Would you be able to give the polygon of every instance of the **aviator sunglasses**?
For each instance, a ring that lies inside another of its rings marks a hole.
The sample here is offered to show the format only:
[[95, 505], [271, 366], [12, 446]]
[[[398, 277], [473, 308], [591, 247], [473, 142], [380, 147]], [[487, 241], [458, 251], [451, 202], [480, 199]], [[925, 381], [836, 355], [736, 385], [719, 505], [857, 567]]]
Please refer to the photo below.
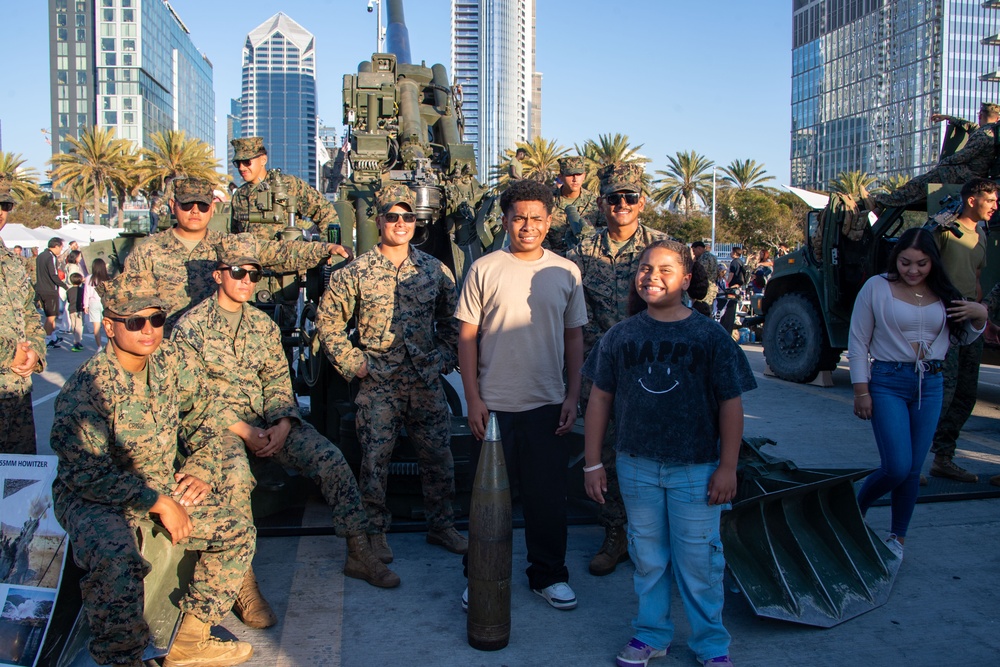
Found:
[[212, 205], [200, 202], [188, 202], [186, 203], [179, 203], [178, 205], [180, 209], [186, 212], [191, 210], [196, 205], [201, 213], [207, 213]]
[[262, 272], [260, 270], [250, 269], [234, 266], [230, 266], [228, 267], [220, 267], [220, 271], [227, 271], [234, 280], [240, 280], [249, 275], [250, 280], [253, 284], [259, 282], [262, 276]]
[[614, 193], [603, 196], [610, 206], [617, 206], [624, 200], [625, 203], [629, 205], [636, 205], [639, 201], [640, 197], [640, 193]]
[[410, 212], [404, 213], [389, 212], [384, 214], [386, 221], [390, 223], [394, 223], [398, 221], [401, 216], [404, 223], [415, 223], [417, 218], [415, 213]]
[[124, 323], [126, 330], [133, 332], [141, 331], [145, 327], [147, 320], [153, 328], [160, 328], [164, 326], [167, 317], [165, 313], [161, 311], [147, 317], [135, 315], [126, 318], [114, 317], [109, 315], [105, 315], [106, 318], [115, 322]]

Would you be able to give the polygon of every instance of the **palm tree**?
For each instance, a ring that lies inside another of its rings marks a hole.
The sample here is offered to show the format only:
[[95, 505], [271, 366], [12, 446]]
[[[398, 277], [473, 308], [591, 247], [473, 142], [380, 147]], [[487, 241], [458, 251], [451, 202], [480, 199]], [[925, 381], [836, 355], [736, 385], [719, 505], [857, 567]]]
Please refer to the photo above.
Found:
[[900, 188], [911, 180], [911, 176], [898, 174], [897, 175], [891, 176], [882, 181], [882, 190], [887, 193], [892, 193]]
[[511, 180], [508, 165], [518, 149], [523, 150], [527, 153], [527, 157], [521, 160], [523, 171], [523, 177], [551, 184], [559, 172], [558, 159], [566, 155], [569, 151], [563, 146], [557, 145], [556, 141], [537, 137], [530, 142], [518, 142], [515, 149], [505, 150], [491, 176], [500, 190], [505, 189]]
[[[595, 192], [598, 187], [598, 178], [597, 173], [600, 168], [606, 165], [617, 162], [625, 163], [634, 162], [646, 165], [650, 160], [638, 153], [643, 145], [631, 146], [628, 135], [617, 133], [613, 134], [599, 135], [597, 141], [589, 139], [585, 141], [582, 147], [574, 146], [578, 154], [584, 157], [588, 168], [587, 177], [584, 183], [584, 187]], [[648, 187], [649, 179], [644, 171], [643, 180], [644, 187]]]
[[711, 171], [713, 162], [693, 151], [678, 152], [673, 156], [666, 156], [670, 164], [667, 170], [657, 170], [655, 173], [663, 177], [655, 180], [653, 184], [662, 184], [651, 193], [654, 201], [680, 207], [685, 215], [690, 215], [696, 207], [697, 199], [707, 203], [711, 195], [712, 185]]
[[10, 182], [12, 192], [20, 201], [39, 196], [41, 191], [37, 184], [38, 176], [37, 171], [33, 168], [24, 166], [25, 162], [21, 154], [15, 154], [11, 152], [0, 152], [0, 176], [5, 176]]
[[767, 175], [764, 165], [756, 163], [754, 159], [741, 160], [737, 159], [732, 161], [729, 165], [720, 169], [724, 174], [723, 181], [736, 190], [765, 189], [764, 182], [775, 180], [773, 176]]
[[94, 187], [91, 181], [85, 179], [69, 180], [60, 188], [61, 195], [68, 200], [70, 209], [76, 211], [76, 218], [82, 222], [84, 221], [84, 213], [88, 202], [93, 200]]
[[50, 162], [54, 167], [52, 171], [53, 185], [57, 187], [63, 186], [74, 180], [82, 180], [89, 181], [93, 187], [95, 221], [100, 219], [100, 202], [102, 194], [118, 179], [126, 180], [127, 176], [123, 167], [123, 157], [134, 150], [130, 141], [115, 138], [113, 129], [94, 127], [81, 131], [79, 138], [68, 135], [64, 138], [72, 145], [69, 153], [59, 153], [53, 156]]
[[218, 171], [220, 164], [210, 145], [196, 138], [186, 136], [184, 131], [167, 130], [150, 135], [151, 149], [143, 148], [139, 151], [136, 169], [137, 182], [132, 192], [140, 190], [152, 193], [164, 190], [172, 179], [179, 177], [203, 178], [215, 184], [221, 183]]
[[858, 199], [867, 196], [871, 192], [870, 188], [877, 182], [876, 178], [866, 172], [858, 171], [843, 171], [836, 178], [830, 181], [830, 185], [831, 191], [846, 194]]

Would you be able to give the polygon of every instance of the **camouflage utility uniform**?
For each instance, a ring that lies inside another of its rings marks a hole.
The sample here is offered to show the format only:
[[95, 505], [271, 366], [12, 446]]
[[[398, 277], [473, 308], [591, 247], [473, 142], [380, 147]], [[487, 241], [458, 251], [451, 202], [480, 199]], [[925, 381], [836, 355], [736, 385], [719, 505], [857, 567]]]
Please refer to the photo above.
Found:
[[974, 178], [987, 176], [996, 156], [996, 144], [994, 135], [997, 130], [997, 123], [981, 127], [971, 134], [966, 145], [959, 151], [941, 159], [936, 167], [922, 175], [915, 177], [896, 190], [890, 193], [873, 195], [874, 202], [884, 207], [902, 206], [926, 198], [926, 186], [930, 183], [963, 184]]
[[[150, 632], [143, 618], [143, 577], [150, 569], [136, 548], [136, 522], [145, 517], [160, 495], [170, 495], [175, 487], [174, 472], [182, 472], [213, 484], [217, 455], [210, 446], [197, 452], [178, 467], [178, 438], [181, 410], [189, 411], [188, 420], [206, 434], [220, 435], [237, 419], [231, 411], [211, 405], [198, 386], [196, 360], [182, 358], [168, 341], [147, 358], [146, 373], [131, 374], [120, 365], [111, 345], [91, 359], [68, 379], [56, 402], [50, 444], [59, 458], [58, 476], [52, 487], [56, 517], [70, 536], [75, 561], [88, 572], [80, 582], [84, 605], [93, 635], [89, 648], [97, 662], [136, 664], [148, 642]], [[182, 543], [187, 549], [201, 551], [188, 592], [180, 599], [179, 608], [207, 622], [218, 623], [228, 614], [254, 552], [256, 533], [252, 518], [214, 492], [198, 505], [187, 508], [193, 523], [193, 533]]]
[[[356, 482], [340, 450], [301, 418], [292, 390], [288, 366], [277, 325], [263, 312], [248, 304], [242, 305], [242, 318], [235, 333], [220, 309], [217, 295], [192, 308], [178, 323], [173, 332], [173, 340], [179, 346], [200, 357], [208, 375], [208, 382], [216, 399], [235, 412], [238, 418], [256, 428], [267, 429], [286, 416], [293, 424], [283, 447], [272, 458], [281, 464], [297, 470], [317, 483], [333, 512], [333, 524], [339, 537], [366, 533], [367, 521]], [[229, 480], [236, 489], [232, 494], [237, 503], [247, 503], [254, 483], [251, 477]], [[201, 433], [191, 435], [193, 449], [201, 445]], [[237, 466], [237, 477], [250, 470], [244, 466]], [[241, 440], [233, 434], [229, 437], [239, 440], [239, 450], [244, 450]]]
[[717, 256], [707, 250], [695, 259], [696, 263], [701, 264], [706, 273], [708, 284], [708, 289], [705, 297], [698, 300], [710, 306], [710, 313], [718, 294], [718, 286], [716, 282], [718, 274], [719, 262]]
[[[328, 230], [330, 225], [339, 226], [339, 220], [333, 204], [314, 188], [297, 177], [287, 174], [280, 174], [281, 181], [289, 197], [296, 197], [296, 226], [302, 229], [310, 229], [314, 224], [319, 227], [321, 241], [329, 241]], [[285, 229], [285, 224], [273, 223], [254, 223], [246, 222], [250, 213], [257, 211], [256, 202], [258, 192], [271, 187], [271, 173], [259, 183], [245, 183], [233, 192], [232, 199], [230, 232], [239, 233], [247, 232], [262, 240], [273, 240], [276, 234]]]
[[38, 312], [34, 306], [35, 294], [32, 283], [26, 272], [21, 258], [15, 256], [0, 243], [0, 360], [0, 452], [5, 453], [35, 455], [36, 445], [31, 396], [32, 380], [18, 375], [11, 370], [17, 344], [27, 340], [40, 358], [34, 372], [39, 373], [44, 369], [46, 354], [45, 339]]
[[[556, 188], [553, 194], [553, 208], [550, 228], [543, 243], [544, 247], [564, 257], [579, 241], [592, 235], [602, 223], [603, 217], [598, 207], [598, 195], [588, 190], [582, 189], [580, 195], [574, 199], [564, 198], [560, 193], [560, 189]], [[566, 209], [571, 206], [576, 208], [581, 225], [578, 229], [572, 228], [569, 222]]]
[[[150, 236], [130, 254], [125, 263], [125, 272], [142, 275], [152, 280], [159, 295], [168, 305], [168, 318], [164, 335], [169, 335], [177, 321], [185, 312], [214, 294], [219, 288], [212, 275], [218, 264], [218, 247], [228, 235], [212, 230], [189, 252], [171, 229]], [[329, 247], [322, 243], [263, 241], [253, 239], [248, 235], [240, 235], [242, 240], [248, 242], [265, 267], [281, 273], [312, 268], [329, 258]]]
[[[628, 294], [636, 273], [640, 255], [650, 243], [669, 237], [663, 233], [640, 224], [634, 235], [615, 251], [611, 245], [606, 227], [584, 240], [566, 256], [580, 268], [589, 321], [583, 327], [585, 360], [611, 327], [628, 317]], [[614, 423], [611, 419], [602, 447], [602, 461], [606, 469], [608, 490], [605, 494], [605, 503], [599, 507], [599, 520], [604, 527], [624, 527], [627, 522], [625, 509], [620, 493], [616, 471], [614, 444], [615, 440]], [[592, 383], [585, 378], [582, 385], [581, 404], [585, 415]]]
[[[392, 519], [385, 503], [388, 465], [399, 431], [404, 426], [418, 454], [424, 502], [431, 530], [446, 529], [453, 525], [454, 466], [450, 445], [450, 414], [440, 375], [456, 368], [458, 324], [454, 317], [457, 301], [455, 282], [449, 270], [438, 259], [411, 247], [408, 259], [398, 268], [375, 247], [332, 275], [329, 287], [322, 299], [316, 321], [319, 336], [334, 367], [346, 379], [351, 381], [366, 360], [369, 374], [360, 380], [356, 417], [357, 431], [362, 450], [361, 491], [372, 532], [385, 533]], [[356, 348], [348, 339], [346, 325], [356, 315], [358, 340]]]

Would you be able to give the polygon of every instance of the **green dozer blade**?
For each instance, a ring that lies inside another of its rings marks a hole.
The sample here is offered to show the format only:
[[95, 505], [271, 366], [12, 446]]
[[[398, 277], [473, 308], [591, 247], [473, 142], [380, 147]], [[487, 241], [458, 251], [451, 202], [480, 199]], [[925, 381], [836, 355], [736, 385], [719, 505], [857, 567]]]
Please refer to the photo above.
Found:
[[767, 439], [744, 440], [741, 450], [740, 487], [732, 510], [722, 516], [721, 535], [729, 568], [756, 615], [821, 627], [833, 626], [886, 603], [900, 561], [863, 521], [856, 498], [853, 482], [870, 474], [870, 470], [815, 471], [797, 468], [792, 462], [763, 454], [760, 450], [764, 444], [775, 444]]

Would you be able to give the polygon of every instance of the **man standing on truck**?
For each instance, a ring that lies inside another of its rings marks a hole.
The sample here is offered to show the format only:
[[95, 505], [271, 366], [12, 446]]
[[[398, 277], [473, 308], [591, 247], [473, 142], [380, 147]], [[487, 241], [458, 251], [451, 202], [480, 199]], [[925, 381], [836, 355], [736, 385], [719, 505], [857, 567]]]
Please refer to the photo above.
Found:
[[[929, 473], [934, 476], [972, 483], [978, 482], [978, 476], [955, 464], [953, 460], [960, 431], [973, 410], [976, 403], [980, 363], [983, 349], [983, 340], [981, 336], [967, 345], [952, 345], [945, 360], [944, 373], [944, 393], [941, 414], [932, 444], [934, 459]], [[956, 222], [962, 233], [961, 237], [948, 230], [939, 231], [936, 236], [945, 269], [950, 279], [966, 300], [980, 301], [983, 295], [979, 279], [981, 271], [986, 266], [986, 236], [980, 222], [988, 221], [996, 210], [998, 186], [992, 181], [984, 178], [975, 178], [966, 183], [961, 190], [963, 208]]]

